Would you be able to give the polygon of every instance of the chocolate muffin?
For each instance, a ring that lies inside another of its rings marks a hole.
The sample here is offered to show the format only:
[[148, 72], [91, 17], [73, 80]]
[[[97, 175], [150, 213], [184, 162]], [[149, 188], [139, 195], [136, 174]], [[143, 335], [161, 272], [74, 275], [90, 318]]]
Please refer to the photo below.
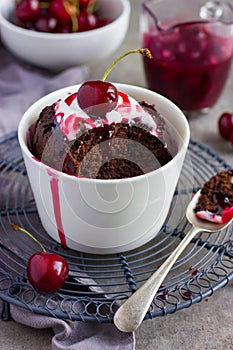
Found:
[[[30, 131], [29, 147], [34, 156], [49, 166], [66, 173], [80, 177], [103, 179], [120, 179], [138, 176], [152, 171], [168, 163], [172, 158], [175, 147], [172, 143], [165, 121], [155, 108], [143, 102], [139, 103], [127, 96], [127, 105], [119, 101], [118, 108], [101, 119], [94, 116], [83, 115], [83, 111], [78, 110], [76, 101], [77, 93], [68, 96], [66, 99], [58, 101], [52, 105], [46, 107], [42, 110], [36, 123]], [[122, 100], [126, 100], [125, 94], [121, 93]]]

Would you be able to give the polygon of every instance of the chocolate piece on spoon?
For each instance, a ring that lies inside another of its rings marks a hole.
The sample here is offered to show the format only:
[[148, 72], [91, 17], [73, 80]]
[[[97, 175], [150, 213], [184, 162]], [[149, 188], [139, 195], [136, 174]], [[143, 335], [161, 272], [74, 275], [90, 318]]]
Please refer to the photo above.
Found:
[[217, 223], [222, 224], [228, 222], [233, 216], [233, 169], [230, 170], [222, 171], [212, 177], [206, 182], [202, 188], [198, 202], [194, 210], [198, 218]]

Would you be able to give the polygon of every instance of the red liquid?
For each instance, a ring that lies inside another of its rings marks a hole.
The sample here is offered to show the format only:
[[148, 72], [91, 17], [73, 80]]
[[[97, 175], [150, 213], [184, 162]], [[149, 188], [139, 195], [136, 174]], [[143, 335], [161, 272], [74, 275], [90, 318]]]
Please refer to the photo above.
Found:
[[218, 35], [211, 30], [210, 24], [190, 23], [192, 24], [185, 23], [166, 31], [152, 31], [143, 34], [142, 45], [150, 50], [154, 58], [151, 60], [144, 57], [144, 65], [147, 82], [149, 88], [167, 97], [177, 104], [181, 109], [191, 111], [213, 106], [220, 96], [226, 82], [231, 65], [233, 50], [233, 38], [228, 36], [223, 37]]
[[63, 247], [67, 247], [66, 240], [62, 223], [61, 213], [60, 202], [59, 190], [58, 185], [58, 181], [59, 181], [57, 176], [56, 173], [53, 172], [53, 170], [47, 169], [48, 175], [51, 176], [50, 182], [50, 186], [52, 195], [53, 204], [55, 219], [56, 221], [58, 234], [60, 239], [60, 242]]

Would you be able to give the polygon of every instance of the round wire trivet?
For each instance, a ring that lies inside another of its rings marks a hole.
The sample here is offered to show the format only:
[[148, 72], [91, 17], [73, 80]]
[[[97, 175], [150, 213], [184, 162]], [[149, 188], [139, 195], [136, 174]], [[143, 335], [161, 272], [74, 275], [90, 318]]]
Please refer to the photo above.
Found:
[[[194, 192], [198, 190], [209, 177], [222, 170], [229, 168], [225, 161], [212, 151], [198, 142], [191, 141], [180, 179], [176, 190], [168, 217], [159, 234], [147, 244], [135, 250], [112, 255], [92, 255], [65, 249], [48, 236], [41, 224], [30, 188], [16, 133], [12, 133], [0, 139], [0, 297], [3, 302], [1, 313], [1, 318], [6, 320], [9, 316], [9, 303], [15, 304], [39, 314], [65, 319], [78, 320], [86, 322], [112, 322], [114, 313], [118, 306], [128, 298], [162, 263], [170, 254], [178, 244], [190, 227], [185, 217], [185, 210]], [[232, 238], [233, 230], [231, 226], [224, 230], [215, 234], [203, 233], [199, 234], [189, 245], [171, 270], [161, 286], [145, 318], [146, 319], [165, 315], [190, 306], [212, 295], [214, 291], [226, 285], [233, 276], [233, 257]], [[17, 224], [27, 229], [45, 246], [47, 250], [57, 252], [65, 257], [69, 264], [70, 274], [64, 286], [57, 293], [46, 294], [40, 293], [33, 289], [27, 279], [26, 272], [26, 264], [30, 256], [38, 250], [38, 246], [23, 233], [13, 231], [11, 223]]]

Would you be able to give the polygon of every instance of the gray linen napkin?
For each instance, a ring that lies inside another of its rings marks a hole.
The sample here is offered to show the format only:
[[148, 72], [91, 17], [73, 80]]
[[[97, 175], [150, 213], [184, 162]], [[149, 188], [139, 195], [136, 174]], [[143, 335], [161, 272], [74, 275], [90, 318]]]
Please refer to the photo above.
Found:
[[134, 350], [134, 335], [130, 333], [121, 333], [114, 325], [110, 324], [86, 323], [75, 321], [67, 321], [47, 316], [40, 316], [28, 310], [20, 308], [14, 305], [10, 305], [10, 310], [12, 318], [17, 322], [37, 329], [52, 328], [54, 332], [54, 335], [52, 339], [52, 350], [120, 350]]
[[[88, 68], [83, 66], [68, 69], [56, 75], [44, 70], [41, 70], [18, 61], [5, 49], [0, 44], [0, 136], [10, 132], [16, 130], [20, 119], [25, 110], [36, 100], [46, 94], [62, 87], [79, 83], [87, 79], [89, 72]], [[68, 321], [33, 313], [29, 310], [14, 305], [10, 305], [11, 317], [17, 322], [35, 328], [53, 328], [55, 334], [52, 340], [52, 350], [87, 350], [92, 349], [99, 350], [133, 350], [135, 347], [135, 341], [134, 334], [130, 333], [126, 334], [121, 332], [112, 324], [85, 323], [76, 321]], [[4, 195], [2, 192], [0, 200], [4, 200]]]
[[63, 88], [63, 87], [80, 83], [87, 79], [90, 70], [85, 66], [70, 68], [56, 75], [53, 74], [45, 70], [41, 70], [21, 62], [19, 63], [7, 50], [0, 46], [0, 136], [10, 132], [16, 130], [20, 119], [27, 108], [34, 102], [41, 97], [57, 89]]

